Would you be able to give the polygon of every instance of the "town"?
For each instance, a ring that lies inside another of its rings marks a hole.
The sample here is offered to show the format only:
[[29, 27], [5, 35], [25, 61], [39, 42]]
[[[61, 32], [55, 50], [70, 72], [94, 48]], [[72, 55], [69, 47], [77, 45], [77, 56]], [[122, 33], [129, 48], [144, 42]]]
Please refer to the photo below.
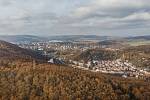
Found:
[[56, 50], [81, 50], [83, 51], [87, 49], [103, 48], [112, 49], [121, 49], [122, 47], [122, 45], [120, 44], [113, 44], [113, 47], [112, 44], [104, 44], [98, 41], [69, 41], [69, 42], [67, 41], [63, 42], [65, 41], [53, 40], [51, 41], [37, 42], [25, 43], [27, 42], [22, 43], [18, 43], [19, 46], [23, 48], [35, 50], [40, 50], [38, 51], [43, 50], [51, 49]]
[[[125, 78], [130, 77], [138, 78], [142, 78], [146, 77], [150, 75], [149, 68], [148, 70], [145, 68], [139, 68], [132, 64], [130, 61], [121, 59], [111, 60], [89, 60], [85, 62], [86, 61], [78, 61], [71, 59], [72, 57], [76, 55], [77, 52], [83, 52], [89, 49], [105, 48], [104, 49], [108, 50], [108, 49], [113, 51], [117, 50], [121, 50], [120, 45], [115, 46], [109, 45], [103, 45], [98, 42], [85, 41], [71, 42], [56, 41], [56, 40], [54, 41], [42, 42], [24, 43], [18, 44], [20, 47], [28, 49], [35, 50], [42, 53], [42, 54], [47, 56], [50, 57], [50, 60], [46, 62], [53, 64], [64, 64], [70, 66], [71, 66], [74, 68], [79, 68], [85, 70], [89, 70], [93, 72], [98, 72], [110, 74], [118, 75]], [[60, 54], [62, 52], [63, 52], [66, 51], [64, 55]], [[71, 51], [71, 53], [68, 52]], [[66, 53], [67, 51], [67, 55]], [[76, 53], [73, 53], [74, 52]], [[69, 56], [71, 57], [68, 57]]]
[[146, 69], [138, 68], [131, 63], [130, 63], [127, 61], [123, 61], [120, 59], [116, 59], [118, 60], [110, 61], [111, 60], [105, 61], [89, 61], [86, 63], [79, 62], [75, 61], [69, 61], [72, 63], [72, 67], [77, 68], [75, 67], [80, 68], [86, 70], [90, 70], [94, 72], [99, 72], [111, 74], [120, 75], [125, 78], [129, 77], [142, 78], [145, 76], [146, 76], [150, 75], [150, 74]]

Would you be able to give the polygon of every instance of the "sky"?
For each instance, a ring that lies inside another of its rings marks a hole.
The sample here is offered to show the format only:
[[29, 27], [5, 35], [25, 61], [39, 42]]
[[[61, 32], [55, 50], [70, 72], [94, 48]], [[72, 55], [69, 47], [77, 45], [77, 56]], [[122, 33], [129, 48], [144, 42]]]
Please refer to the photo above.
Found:
[[0, 0], [0, 35], [39, 35], [43, 36], [58, 35], [100, 35], [123, 36], [146, 35], [150, 35], [150, 0]]

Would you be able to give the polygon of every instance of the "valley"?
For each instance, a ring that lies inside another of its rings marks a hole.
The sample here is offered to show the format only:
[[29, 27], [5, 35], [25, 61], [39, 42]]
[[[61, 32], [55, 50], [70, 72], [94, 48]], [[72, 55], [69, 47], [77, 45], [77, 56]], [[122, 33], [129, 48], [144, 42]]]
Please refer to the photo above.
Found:
[[118, 41], [111, 40], [107, 40], [99, 42], [93, 41], [75, 41], [66, 42], [60, 41], [56, 40], [58, 41], [37, 42], [32, 42], [28, 44], [19, 44], [20, 47], [37, 51], [44, 55], [48, 56], [51, 60], [47, 61], [48, 63], [57, 64], [62, 64], [76, 68], [78, 68], [91, 71], [104, 73], [115, 74], [119, 75], [123, 77], [139, 78], [143, 78], [145, 79], [150, 76], [150, 56], [149, 52], [150, 48], [150, 45], [146, 45], [132, 46], [125, 45]]
[[147, 100], [150, 94], [149, 93], [150, 89], [149, 85], [150, 79], [150, 63], [149, 55], [150, 45], [129, 46], [114, 42], [110, 42], [110, 40], [103, 42], [87, 41], [65, 42], [56, 40], [58, 41], [36, 42], [29, 42], [31, 43], [22, 42], [18, 44], [12, 44], [4, 41], [0, 41], [0, 99], [5, 100], [14, 99], [21, 99], [48, 100], [50, 99], [55, 100], [75, 100], [80, 98], [85, 100], [90, 99], [102, 100], [107, 99], [109, 100], [114, 99], [120, 100], [133, 99]]
[[150, 0], [0, 0], [0, 100], [150, 100]]

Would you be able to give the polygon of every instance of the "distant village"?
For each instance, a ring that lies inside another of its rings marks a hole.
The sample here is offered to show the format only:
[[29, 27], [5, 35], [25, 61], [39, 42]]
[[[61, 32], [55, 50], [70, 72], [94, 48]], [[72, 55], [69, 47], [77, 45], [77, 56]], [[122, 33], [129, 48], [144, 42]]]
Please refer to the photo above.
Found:
[[48, 49], [59, 50], [82, 50], [91, 49], [100, 48], [115, 49], [121, 48], [121, 46], [119, 45], [112, 45], [114, 46], [107, 44], [108, 45], [103, 45], [98, 42], [88, 41], [77, 41], [71, 42], [55, 41], [49, 41], [47, 42], [38, 42], [26, 43], [22, 43], [18, 44], [20, 47], [28, 49], [37, 50], [41, 51], [44, 50]]
[[82, 61], [74, 61], [70, 59], [69, 58], [69, 62], [66, 63], [66, 58], [61, 58], [56, 56], [54, 52], [46, 52], [49, 50], [63, 51], [68, 50], [77, 50], [84, 51], [88, 49], [103, 48], [113, 50], [118, 50], [119, 46], [113, 46], [113, 49], [111, 45], [100, 45], [99, 43], [85, 42], [87, 41], [77, 42], [70, 42], [54, 41], [51, 41], [47, 42], [42, 42], [24, 43], [18, 45], [23, 48], [35, 50], [39, 51], [43, 53], [43, 55], [46, 55], [52, 58], [48, 61], [46, 62], [53, 64], [67, 64], [75, 68], [79, 68], [85, 70], [89, 70], [93, 72], [99, 72], [104, 73], [117, 75], [121, 76], [125, 78], [130, 77], [139, 78], [143, 78], [147, 76], [150, 76], [150, 72], [146, 69], [140, 68], [138, 68], [128, 61], [126, 59], [125, 61], [121, 59], [113, 60], [91, 60], [86, 62]]
[[127, 61], [124, 61], [120, 59], [116, 59], [118, 60], [109, 61], [111, 60], [106, 61], [102, 60], [100, 61], [92, 60], [94, 61], [89, 61], [86, 63], [74, 61], [69, 61], [73, 64], [71, 66], [75, 68], [78, 67], [76, 68], [80, 68], [86, 70], [90, 70], [94, 72], [100, 72], [104, 73], [113, 74], [120, 75], [125, 78], [129, 77], [142, 78], [142, 77], [150, 75], [150, 74], [146, 69], [138, 68], [132, 64]]

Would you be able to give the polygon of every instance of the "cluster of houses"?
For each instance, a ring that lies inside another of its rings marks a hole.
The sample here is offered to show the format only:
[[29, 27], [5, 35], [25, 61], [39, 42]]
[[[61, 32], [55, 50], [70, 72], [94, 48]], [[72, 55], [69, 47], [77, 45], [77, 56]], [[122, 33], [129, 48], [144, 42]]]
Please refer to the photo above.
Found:
[[64, 65], [65, 63], [65, 61], [61, 60], [63, 59], [57, 58], [52, 58], [47, 62], [51, 64]]
[[116, 59], [118, 60], [109, 61], [111, 60], [103, 61], [104, 60], [98, 61], [90, 61], [86, 63], [74, 61], [71, 61], [72, 65], [72, 66], [76, 68], [76, 67], [81, 68], [85, 70], [90, 70], [94, 72], [99, 72], [113, 74], [120, 75], [125, 78], [128, 77], [135, 77], [137, 78], [142, 77], [146, 75], [149, 75], [150, 73], [145, 70], [141, 68], [138, 68], [131, 63], [127, 62], [129, 61], [124, 61], [120, 59]]
[[[96, 72], [108, 73], [113, 74], [118, 74], [123, 76], [121, 77], [136, 77], [138, 78], [142, 76], [149, 75], [149, 72], [144, 69], [138, 68], [132, 64], [127, 61], [124, 61], [120, 59], [116, 59], [118, 60], [112, 60], [114, 61], [109, 60], [103, 61], [105, 60], [99, 60], [101, 61], [96, 60], [92, 60], [87, 62], [82, 61], [78, 62], [79, 61], [74, 61], [70, 60], [68, 64], [76, 68], [81, 68], [85, 70], [90, 70]], [[104, 46], [96, 43], [76, 42], [71, 42], [53, 41], [49, 41], [47, 42], [36, 42], [25, 44], [20, 44], [19, 46], [23, 48], [35, 50], [41, 51], [43, 55], [48, 55], [46, 56], [53, 58], [49, 60], [48, 63], [57, 64], [67, 64], [63, 61], [66, 59], [60, 59], [55, 57], [55, 52], [48, 52], [44, 50], [64, 51], [65, 50], [79, 50], [83, 51], [92, 48], [107, 48]], [[107, 49], [109, 49], [108, 47]]]
[[69, 42], [55, 41], [49, 41], [45, 42], [34, 42], [26, 44], [27, 43], [23, 44], [23, 43], [18, 45], [20, 46], [20, 47], [28, 49], [39, 50], [51, 49], [58, 50], [69, 50], [67, 49], [72, 50], [78, 49], [82, 50], [92, 48], [102, 48], [103, 46], [97, 43], [92, 43], [82, 42], [78, 41], [80, 42]]

